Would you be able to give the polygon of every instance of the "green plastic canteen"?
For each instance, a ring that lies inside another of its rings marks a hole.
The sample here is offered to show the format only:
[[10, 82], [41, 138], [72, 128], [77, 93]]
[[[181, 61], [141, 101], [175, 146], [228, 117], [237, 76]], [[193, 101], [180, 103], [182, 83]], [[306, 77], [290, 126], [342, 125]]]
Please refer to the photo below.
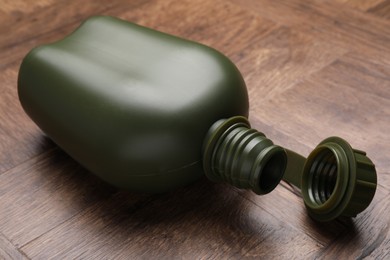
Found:
[[317, 220], [326, 221], [342, 216], [354, 216], [366, 208], [373, 198], [376, 187], [376, 177], [375, 168], [364, 152], [352, 149], [347, 142], [338, 138], [331, 138], [324, 141], [306, 158], [275, 144], [262, 133], [252, 129], [247, 119], [249, 109], [248, 96], [244, 80], [235, 65], [225, 56], [212, 48], [112, 17], [99, 16], [88, 19], [70, 35], [57, 42], [40, 46], [29, 52], [21, 64], [18, 80], [18, 92], [20, 101], [25, 111], [47, 136], [79, 163], [105, 181], [116, 187], [127, 190], [157, 193], [171, 190], [192, 183], [204, 174], [212, 181], [225, 182], [240, 188], [249, 189], [258, 194], [270, 193], [283, 178], [300, 188], [310, 215]]

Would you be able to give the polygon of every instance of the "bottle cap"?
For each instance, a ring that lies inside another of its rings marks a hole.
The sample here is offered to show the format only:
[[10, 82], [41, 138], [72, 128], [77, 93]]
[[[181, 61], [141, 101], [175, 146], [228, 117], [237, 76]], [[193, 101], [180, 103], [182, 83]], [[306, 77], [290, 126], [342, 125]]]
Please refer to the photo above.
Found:
[[377, 184], [377, 179], [375, 167], [371, 160], [367, 157], [365, 152], [354, 149], [344, 140], [338, 137], [330, 137], [321, 142], [310, 154], [306, 160], [301, 175], [301, 189], [306, 208], [310, 216], [319, 221], [329, 221], [340, 216], [345, 216], [354, 217], [368, 207], [374, 196]]

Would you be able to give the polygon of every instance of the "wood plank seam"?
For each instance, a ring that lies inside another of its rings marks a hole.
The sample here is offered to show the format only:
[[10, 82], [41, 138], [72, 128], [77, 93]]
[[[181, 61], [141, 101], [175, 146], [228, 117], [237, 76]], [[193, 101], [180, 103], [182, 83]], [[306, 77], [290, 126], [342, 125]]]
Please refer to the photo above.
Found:
[[[5, 45], [0, 45], [0, 53], [5, 52], [10, 49], [23, 45], [29, 42], [33, 42], [40, 38], [50, 35], [54, 35], [57, 31], [70, 26], [76, 28], [79, 26], [82, 21], [81, 19], [77, 19], [67, 23], [60, 24], [59, 26], [55, 27], [50, 30], [42, 32], [39, 32], [32, 36], [25, 38], [20, 38], [16, 41], [8, 43]], [[114, 5], [101, 10], [98, 15], [104, 14], [110, 12], [115, 13], [118, 11], [123, 9], [122, 3], [118, 2], [118, 3]], [[137, 1], [130, 6], [133, 8], [137, 8], [149, 2], [155, 0], [149, 0], [147, 1]], [[4, 64], [0, 64], [0, 69], [7, 67], [11, 64], [19, 60], [12, 60]], [[57, 8], [56, 6], [52, 6], [51, 9], [56, 10]], [[45, 9], [46, 12], [49, 9]], [[59, 37], [62, 38], [64, 37]]]
[[[268, 0], [263, 0], [261, 3], [250, 0], [244, 2], [233, 0], [230, 0], [239, 6], [243, 6], [252, 12], [260, 12], [264, 16], [279, 24], [284, 24], [304, 33], [312, 33], [324, 40], [328, 40], [342, 46], [345, 46], [345, 38], [354, 39], [354, 44], [347, 45], [353, 50], [357, 50], [363, 45], [372, 49], [380, 48], [383, 51], [389, 51], [390, 47], [388, 44], [390, 32], [389, 29], [390, 27], [388, 22], [384, 20], [374, 16], [367, 18], [367, 15], [358, 10], [342, 8], [338, 8], [328, 4], [326, 5], [311, 1], [282, 1], [282, 3], [275, 4], [275, 2]], [[282, 7], [279, 11], [281, 14], [276, 15], [268, 10], [259, 8], [260, 6], [271, 8]], [[282, 14], [284, 12], [297, 19], [295, 23], [289, 24]], [[366, 27], [374, 22], [379, 26], [379, 32], [377, 26], [368, 28]], [[313, 19], [313, 14], [319, 19]], [[343, 21], [346, 16], [348, 19]], [[375, 44], [380, 42], [383, 44]]]
[[6, 259], [15, 259], [15, 260], [20, 258], [31, 259], [26, 255], [24, 251], [23, 251], [18, 247], [11, 242], [11, 240], [0, 231], [0, 241], [1, 243], [1, 237], [3, 240], [7, 240], [4, 242], [9, 243], [7, 244], [13, 248], [8, 248], [8, 250], [11, 250], [15, 252], [15, 253], [3, 251], [7, 249], [1, 247], [5, 246], [4, 244], [0, 243], [0, 259], [2, 259], [3, 256], [5, 260]]
[[16, 168], [23, 164], [27, 163], [27, 162], [35, 160], [41, 157], [43, 157], [55, 151], [60, 149], [60, 148], [56, 146], [52, 148], [50, 148], [50, 149], [34, 155], [30, 157], [23, 161], [22, 161], [16, 165], [2, 172], [0, 172], [0, 176], [14, 170]]

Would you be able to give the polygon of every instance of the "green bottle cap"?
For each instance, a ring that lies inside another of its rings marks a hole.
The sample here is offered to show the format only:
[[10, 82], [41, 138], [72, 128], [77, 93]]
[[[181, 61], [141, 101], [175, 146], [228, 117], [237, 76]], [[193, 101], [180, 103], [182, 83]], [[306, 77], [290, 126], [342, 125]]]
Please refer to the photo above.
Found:
[[374, 196], [377, 184], [377, 179], [375, 167], [371, 160], [367, 157], [365, 152], [354, 149], [344, 140], [338, 137], [330, 137], [321, 142], [311, 153], [308, 157], [303, 168], [301, 189], [305, 204], [310, 215], [315, 219], [321, 221], [328, 221], [336, 218], [342, 216], [354, 217], [368, 207]]

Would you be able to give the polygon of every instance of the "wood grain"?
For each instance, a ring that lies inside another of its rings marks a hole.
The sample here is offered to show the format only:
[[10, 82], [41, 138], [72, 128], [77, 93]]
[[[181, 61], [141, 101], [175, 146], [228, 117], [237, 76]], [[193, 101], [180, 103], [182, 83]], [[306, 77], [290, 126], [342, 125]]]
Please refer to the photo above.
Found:
[[366, 11], [371, 8], [384, 2], [383, 0], [368, 0], [370, 1], [364, 0], [328, 0], [327, 2], [339, 3], [344, 5], [350, 7], [363, 11]]
[[[270, 259], [390, 259], [390, 164], [388, 158], [390, 150], [390, 41], [389, 0], [328, 0], [322, 1], [300, 0], [214, 0], [85, 1], [21, 0], [0, 2], [0, 252], [0, 259], [238, 259], [244, 258]], [[53, 144], [24, 113], [19, 103], [16, 89], [18, 69], [23, 56], [33, 47], [60, 39], [72, 31], [87, 17], [98, 14], [111, 15], [211, 46], [226, 54], [239, 68], [247, 84], [250, 97], [250, 120], [253, 127], [263, 132], [276, 143], [306, 155], [325, 137], [336, 135], [346, 138], [354, 147], [366, 151], [376, 165], [378, 176], [378, 189], [370, 207], [356, 218], [343, 218], [327, 223], [317, 223], [307, 216], [299, 190], [283, 181], [270, 195], [261, 196], [221, 184], [212, 183], [205, 178], [189, 186], [166, 194], [152, 195], [118, 191], [94, 177]]]
[[0, 80], [2, 83], [1, 91], [0, 114], [0, 157], [0, 174], [5, 171], [19, 164], [24, 161], [41, 153], [45, 150], [49, 149], [54, 146], [48, 142], [42, 143], [42, 133], [26, 115], [18, 102], [17, 93], [16, 87], [17, 81], [18, 66], [15, 64], [0, 71]]
[[2, 211], [0, 221], [0, 231], [16, 245], [20, 247], [77, 214], [86, 206], [94, 203], [110, 195], [114, 190], [89, 174], [76, 163], [56, 147], [31, 159], [0, 175], [0, 181], [1, 185], [0, 194], [0, 207]]
[[372, 13], [381, 17], [389, 20], [390, 18], [390, 1], [388, 0], [386, 0], [373, 7], [368, 10], [369, 13]]
[[9, 241], [0, 233], [0, 259], [16, 259], [20, 260], [29, 259], [23, 254]]
[[[81, 21], [93, 15], [113, 15], [117, 14], [124, 9], [130, 11], [148, 2], [140, 0], [134, 1], [117, 1], [87, 1], [82, 4], [76, 1], [58, 1], [48, 6], [31, 6], [30, 8], [18, 9], [4, 16], [0, 16], [0, 34], [2, 38], [0, 42], [0, 58], [2, 61], [0, 68], [20, 59], [32, 48], [38, 45], [45, 43], [53, 42], [62, 38], [63, 36], [68, 34], [80, 25]], [[12, 28], [12, 34], [7, 31]]]
[[[294, 228], [288, 224], [280, 221], [259, 207], [253, 207], [251, 202], [245, 199], [224, 185], [214, 185], [204, 181], [187, 188], [170, 194], [150, 196], [134, 201], [134, 195], [119, 193], [108, 200], [85, 210], [85, 211], [23, 247], [22, 250], [34, 258], [48, 258], [51, 254], [50, 248], [56, 248], [55, 258], [69, 257], [76, 258], [87, 256], [93, 258], [116, 258], [122, 256], [130, 258], [140, 257], [149, 259], [162, 258], [194, 258], [218, 258], [257, 257], [278, 258], [286, 254], [289, 249], [276, 246], [288, 243], [292, 246], [307, 249], [299, 253], [301, 257], [307, 257], [311, 250], [318, 249], [317, 243], [301, 232], [293, 232]], [[62, 241], [70, 241], [64, 245]], [[199, 190], [205, 191], [200, 194]]]
[[359, 51], [366, 49], [373, 52], [378, 51], [388, 54], [390, 49], [389, 39], [390, 37], [390, 28], [387, 21], [358, 11], [353, 9], [343, 8], [339, 5], [328, 3], [327, 4], [319, 2], [307, 0], [282, 0], [278, 1], [266, 0], [254, 1], [256, 0], [230, 0], [238, 5], [245, 7], [252, 12], [256, 13], [273, 21], [309, 34], [331, 43], [336, 44], [349, 49]]

